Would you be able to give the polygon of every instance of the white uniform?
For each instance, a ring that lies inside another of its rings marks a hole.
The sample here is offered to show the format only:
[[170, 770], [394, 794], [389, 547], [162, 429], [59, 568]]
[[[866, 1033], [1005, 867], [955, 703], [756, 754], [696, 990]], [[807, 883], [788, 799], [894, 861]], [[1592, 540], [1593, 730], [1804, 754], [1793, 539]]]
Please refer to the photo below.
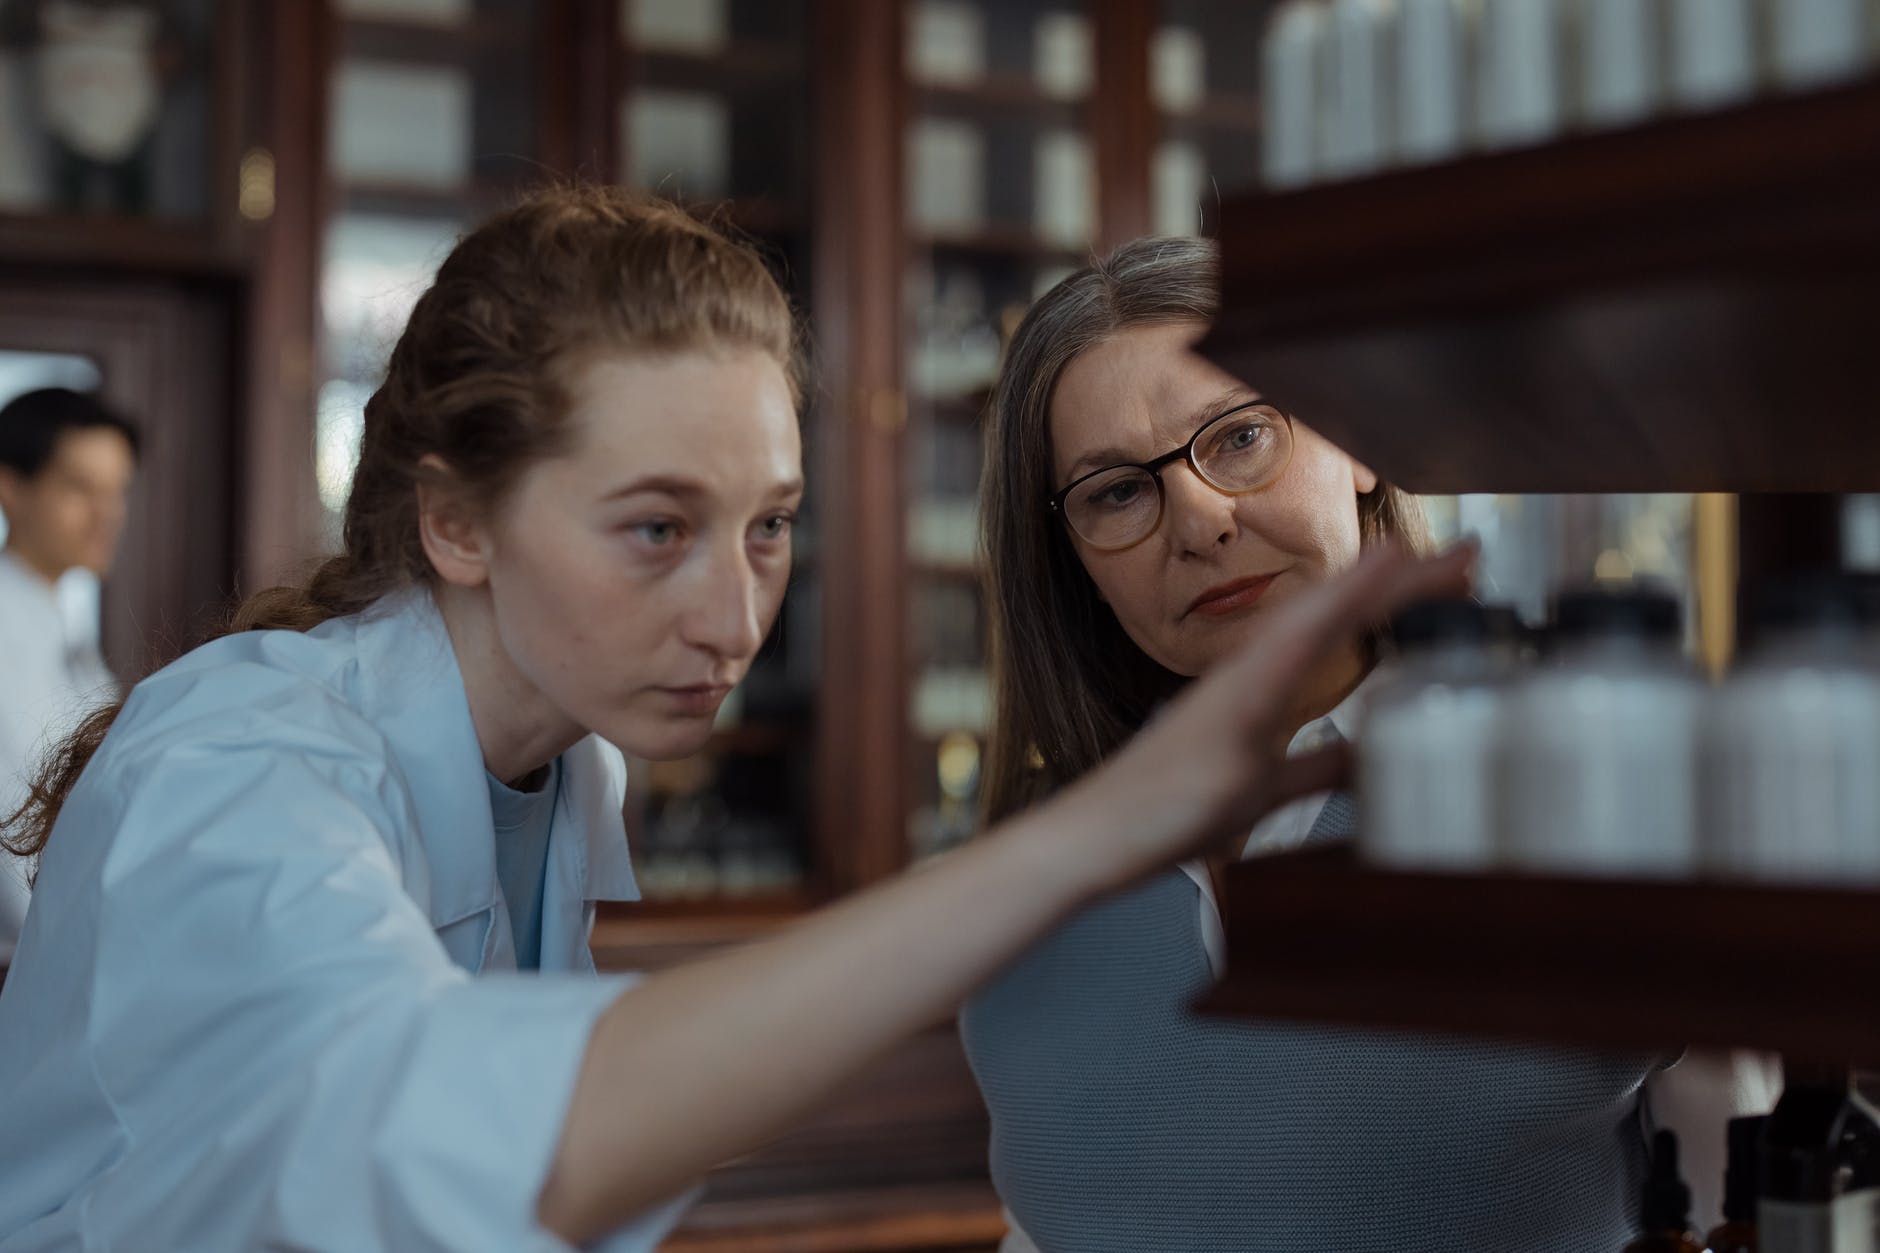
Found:
[[[91, 709], [116, 697], [116, 682], [98, 654], [95, 628], [78, 623], [64, 608], [59, 587], [48, 583], [9, 551], [0, 548], [0, 819], [11, 814], [26, 798], [28, 784], [46, 748], [60, 740]], [[0, 855], [0, 967], [9, 961], [28, 905], [27, 866], [16, 858]]]
[[[620, 817], [625, 769], [618, 752], [589, 737], [565, 753], [545, 875], [540, 974], [519, 974], [496, 864], [486, 777], [456, 660], [431, 597], [412, 591], [308, 633], [256, 632], [218, 639], [140, 683], [57, 821], [13, 969], [0, 996], [0, 1253], [80, 1249], [416, 1251], [560, 1250], [533, 1216], [593, 1023], [629, 980], [595, 975], [587, 944], [595, 900], [637, 897]], [[645, 1217], [605, 1243], [615, 1253], [652, 1249], [676, 1216], [676, 1204]]]

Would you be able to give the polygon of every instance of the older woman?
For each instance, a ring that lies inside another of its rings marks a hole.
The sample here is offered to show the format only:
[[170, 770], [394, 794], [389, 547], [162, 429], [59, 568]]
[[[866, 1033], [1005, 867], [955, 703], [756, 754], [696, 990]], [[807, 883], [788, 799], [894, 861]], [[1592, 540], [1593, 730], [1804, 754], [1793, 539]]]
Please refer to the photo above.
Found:
[[[1016, 1225], [1011, 1246], [1065, 1253], [1207, 1250], [1586, 1253], [1626, 1243], [1646, 1162], [1644, 1083], [1662, 1059], [1278, 1023], [1209, 1022], [1187, 1009], [1212, 976], [1219, 928], [1206, 864], [1171, 871], [1070, 921], [968, 1005], [962, 1031], [993, 1118], [992, 1171]], [[1190, 351], [1215, 311], [1216, 256], [1203, 241], [1144, 239], [1067, 279], [1036, 305], [1014, 335], [988, 431], [986, 526], [1000, 655], [988, 802], [998, 822], [1093, 771], [1189, 680], [1218, 666], [1267, 621], [1387, 535], [1415, 544], [1424, 533], [1415, 503], [1287, 413]], [[1373, 662], [1361, 636], [1314, 663], [1277, 735], [1294, 753], [1349, 738], [1354, 704]], [[1244, 851], [1286, 848], [1351, 832], [1348, 798], [1321, 794], [1274, 812], [1254, 829]]]

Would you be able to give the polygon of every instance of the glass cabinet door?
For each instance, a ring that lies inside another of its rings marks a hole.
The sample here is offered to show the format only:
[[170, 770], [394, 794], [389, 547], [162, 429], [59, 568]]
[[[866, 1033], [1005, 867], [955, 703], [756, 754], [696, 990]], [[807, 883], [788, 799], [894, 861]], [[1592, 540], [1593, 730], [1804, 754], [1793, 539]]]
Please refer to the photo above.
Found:
[[909, 732], [909, 853], [916, 861], [966, 839], [975, 826], [980, 755], [991, 717], [985, 610], [979, 586], [978, 509], [983, 412], [999, 365], [1002, 343], [1033, 299], [1087, 259], [1097, 232], [1094, 146], [1089, 118], [1095, 66], [1092, 15], [1081, 0], [910, 0], [905, 16], [909, 112], [905, 139], [908, 264], [907, 556], [911, 567]]
[[[620, 182], [683, 202], [741, 234], [761, 250], [801, 316], [810, 314], [811, 61], [808, 0], [620, 0], [615, 52], [619, 96], [614, 175]], [[795, 530], [793, 578], [778, 621], [747, 677], [723, 706], [713, 738], [704, 752], [682, 762], [630, 763], [629, 823], [641, 885], [647, 899], [693, 906], [793, 907], [817, 885], [818, 816], [814, 793], [822, 579], [817, 560], [817, 486], [813, 481]], [[817, 414], [804, 414], [806, 461], [815, 447]]]
[[356, 457], [365, 401], [381, 380], [388, 354], [412, 307], [462, 230], [501, 203], [510, 190], [540, 176], [535, 48], [540, 37], [539, 15], [523, 0], [338, 0], [339, 50], [329, 85], [329, 175], [334, 213], [325, 230], [320, 277], [320, 384], [316, 416], [316, 478], [333, 543]]
[[230, 103], [217, 101], [219, 76], [233, 50], [226, 42], [230, 0], [122, 0], [116, 3], [81, 3], [76, 0], [0, 0], [0, 172], [0, 214], [109, 216], [181, 224], [206, 222], [215, 188], [215, 114]]
[[1153, 155], [1151, 174], [1151, 230], [1164, 235], [1213, 234], [1220, 197], [1249, 189], [1257, 183], [1260, 169], [1260, 129], [1259, 72], [1262, 32], [1270, 5], [1229, 0], [1166, 0], [1148, 52], [1150, 97], [1156, 116], [1159, 139]]

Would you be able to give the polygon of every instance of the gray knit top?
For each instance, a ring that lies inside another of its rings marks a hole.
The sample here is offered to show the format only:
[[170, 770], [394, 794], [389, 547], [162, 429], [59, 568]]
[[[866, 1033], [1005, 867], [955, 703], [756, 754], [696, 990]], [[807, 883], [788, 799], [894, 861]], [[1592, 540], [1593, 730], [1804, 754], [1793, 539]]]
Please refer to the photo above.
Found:
[[[992, 1117], [991, 1169], [1003, 1201], [1042, 1253], [1600, 1253], [1619, 1250], [1631, 1236], [1647, 1152], [1639, 1092], [1655, 1059], [1316, 1026], [1197, 1018], [1187, 1007], [1212, 979], [1199, 927], [1199, 888], [1176, 870], [1082, 914], [1042, 942], [967, 1006], [960, 1021], [970, 1060]], [[1349, 804], [1332, 804], [1311, 833], [1318, 839], [1349, 819]]]

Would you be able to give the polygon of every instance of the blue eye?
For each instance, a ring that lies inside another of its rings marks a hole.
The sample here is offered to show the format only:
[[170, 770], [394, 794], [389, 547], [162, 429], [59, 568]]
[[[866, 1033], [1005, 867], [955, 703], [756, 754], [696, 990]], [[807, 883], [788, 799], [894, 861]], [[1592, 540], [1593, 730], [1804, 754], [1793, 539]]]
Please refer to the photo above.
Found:
[[631, 529], [650, 544], [657, 546], [666, 546], [678, 537], [678, 525], [670, 520], [656, 520], [635, 524]]
[[1093, 503], [1101, 507], [1114, 508], [1124, 507], [1135, 501], [1143, 492], [1143, 485], [1139, 480], [1127, 479], [1116, 483], [1095, 494], [1091, 499]]
[[760, 523], [759, 530], [761, 537], [767, 540], [779, 540], [788, 535], [795, 519], [789, 515], [776, 515]]

